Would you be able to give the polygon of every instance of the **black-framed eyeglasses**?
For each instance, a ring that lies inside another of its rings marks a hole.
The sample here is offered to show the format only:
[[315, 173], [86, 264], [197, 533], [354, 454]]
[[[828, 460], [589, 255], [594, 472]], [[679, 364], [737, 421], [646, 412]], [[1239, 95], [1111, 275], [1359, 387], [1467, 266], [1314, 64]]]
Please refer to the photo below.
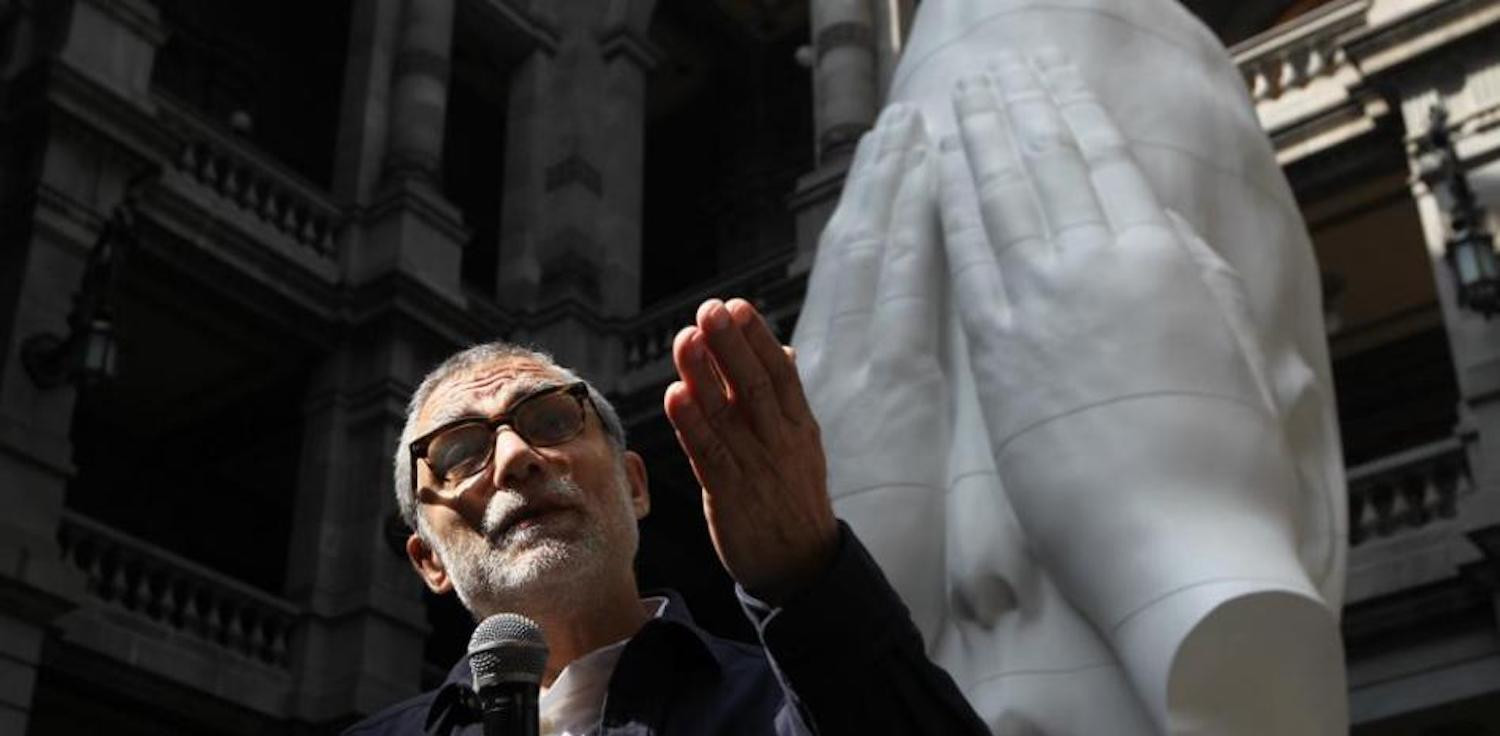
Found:
[[409, 443], [412, 489], [418, 488], [417, 462], [424, 461], [431, 471], [440, 493], [452, 492], [462, 481], [482, 471], [491, 461], [499, 428], [509, 425], [524, 442], [533, 447], [548, 447], [558, 445], [577, 437], [583, 430], [586, 414], [584, 406], [589, 399], [587, 384], [581, 381], [540, 390], [521, 399], [507, 412], [492, 418], [463, 418], [444, 424]]

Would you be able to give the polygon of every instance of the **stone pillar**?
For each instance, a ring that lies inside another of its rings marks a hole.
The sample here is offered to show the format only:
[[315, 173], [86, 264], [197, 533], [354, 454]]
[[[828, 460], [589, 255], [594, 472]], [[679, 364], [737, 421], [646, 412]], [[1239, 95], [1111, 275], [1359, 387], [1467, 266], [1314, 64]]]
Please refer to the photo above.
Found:
[[[1429, 131], [1428, 111], [1442, 99], [1450, 112], [1449, 126], [1457, 153], [1481, 208], [1488, 214], [1486, 226], [1491, 234], [1500, 233], [1500, 189], [1493, 184], [1500, 180], [1500, 165], [1494, 154], [1500, 151], [1500, 130], [1482, 126], [1483, 111], [1500, 102], [1500, 93], [1472, 78], [1456, 86], [1459, 93], [1444, 100], [1445, 91], [1455, 87], [1450, 68], [1431, 70], [1431, 79], [1414, 75], [1406, 80], [1417, 82], [1403, 92], [1402, 112], [1410, 147], [1413, 193], [1425, 239], [1431, 255], [1439, 302], [1451, 349], [1461, 395], [1459, 432], [1467, 446], [1477, 492], [1461, 498], [1459, 516], [1466, 531], [1500, 524], [1500, 319], [1487, 319], [1458, 305], [1455, 275], [1445, 257], [1449, 226], [1446, 202], [1423, 177], [1423, 167], [1415, 143]], [[1494, 75], [1500, 66], [1500, 56], [1495, 56], [1487, 69], [1481, 64], [1470, 67], [1478, 74]]]
[[[342, 116], [339, 164], [352, 167], [339, 180], [340, 194], [367, 205], [361, 227], [349, 228], [346, 270], [352, 282], [363, 283], [395, 273], [414, 279], [446, 299], [462, 304], [461, 272], [462, 250], [468, 238], [459, 211], [442, 197], [437, 185], [442, 157], [454, 7], [454, 0], [403, 0], [394, 29], [390, 21], [397, 16], [394, 0], [381, 0], [355, 11]], [[388, 107], [381, 109], [381, 90], [387, 90]], [[374, 175], [378, 153], [379, 177]]]
[[287, 580], [287, 596], [306, 610], [292, 647], [298, 681], [292, 711], [297, 722], [317, 728], [376, 711], [418, 691], [427, 626], [419, 579], [387, 543], [383, 526], [395, 509], [390, 468], [410, 391], [433, 361], [477, 336], [463, 310], [466, 303], [460, 280], [461, 254], [467, 238], [459, 212], [439, 191], [455, 0], [373, 0], [354, 4], [342, 104], [336, 194], [363, 212], [345, 231], [346, 278], [355, 288], [351, 311], [366, 316], [326, 353], [305, 399], [303, 440]]
[[618, 350], [598, 335], [596, 319], [574, 320], [574, 316], [624, 317], [639, 308], [643, 161], [646, 75], [659, 56], [646, 35], [654, 0], [633, 0], [629, 2], [550, 4], [546, 9], [558, 38], [554, 49], [538, 48], [519, 65], [511, 84], [498, 284], [501, 304], [524, 312], [570, 305], [532, 337], [550, 346], [564, 362], [583, 369], [613, 367]]
[[449, 66], [454, 15], [454, 0], [406, 0], [392, 74], [389, 141], [384, 167], [386, 177], [414, 176], [432, 180], [440, 168], [447, 101]]
[[877, 50], [875, 17], [871, 5], [872, 1], [884, 4], [889, 0], [813, 0], [811, 7], [811, 29], [814, 48], [814, 102], [817, 157], [820, 165], [834, 159], [847, 157], [862, 134], [873, 126], [878, 110], [881, 85], [880, 54]]
[[798, 255], [789, 266], [789, 274], [802, 274], [811, 270], [818, 240], [838, 200], [851, 154], [860, 137], [874, 126], [881, 98], [900, 55], [892, 39], [904, 39], [910, 16], [910, 0], [813, 0], [810, 7], [812, 46], [807, 56], [798, 55], [811, 69], [814, 79], [814, 120], [817, 167], [801, 178], [789, 203], [795, 215]]
[[148, 84], [156, 50], [164, 37], [155, 8], [144, 0], [80, 0], [74, 3], [23, 3], [1, 8], [0, 28], [14, 45], [0, 50], [5, 55], [0, 90], [0, 242], [5, 243], [0, 264], [0, 406], [0, 552], [0, 734], [26, 733], [41, 650], [51, 621], [82, 598], [82, 579], [62, 562], [56, 540], [68, 481], [73, 474], [70, 432], [76, 394], [71, 384], [44, 389], [24, 369], [21, 346], [33, 335], [65, 335], [72, 296], [79, 287], [88, 251], [109, 211], [120, 201], [126, 181], [142, 166], [143, 152], [112, 147], [77, 125], [47, 125], [47, 121], [69, 115], [57, 109], [75, 105], [87, 110], [105, 100], [116, 119], [149, 114]]
[[399, 28], [403, 10], [403, 0], [372, 0], [352, 4], [347, 56], [341, 102], [341, 115], [334, 176], [334, 193], [340, 200], [365, 205], [371, 201], [386, 157], [389, 112], [391, 108], [392, 71], [396, 57]]
[[876, 53], [878, 73], [878, 86], [877, 105], [881, 105], [887, 97], [892, 78], [911, 27], [915, 5], [914, 0], [871, 0], [874, 4], [872, 8], [873, 26], [873, 45]]
[[392, 315], [387, 322], [364, 329], [326, 357], [312, 381], [304, 407], [304, 430], [286, 595], [306, 609], [293, 646], [293, 666], [298, 678], [292, 711], [299, 722], [317, 726], [375, 712], [418, 692], [427, 624], [419, 579], [386, 542], [383, 523], [395, 511], [390, 458], [399, 438], [408, 391], [419, 377], [429, 351], [412, 349], [404, 317]]

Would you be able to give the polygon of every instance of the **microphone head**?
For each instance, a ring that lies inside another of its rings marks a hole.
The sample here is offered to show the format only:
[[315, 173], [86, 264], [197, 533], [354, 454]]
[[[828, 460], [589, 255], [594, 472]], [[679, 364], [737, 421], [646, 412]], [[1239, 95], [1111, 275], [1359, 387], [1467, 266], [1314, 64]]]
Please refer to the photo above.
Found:
[[517, 683], [540, 684], [549, 652], [539, 625], [527, 617], [512, 613], [502, 613], [487, 617], [476, 628], [471, 637], [468, 649], [470, 667], [473, 675], [473, 687], [476, 692], [500, 683]]

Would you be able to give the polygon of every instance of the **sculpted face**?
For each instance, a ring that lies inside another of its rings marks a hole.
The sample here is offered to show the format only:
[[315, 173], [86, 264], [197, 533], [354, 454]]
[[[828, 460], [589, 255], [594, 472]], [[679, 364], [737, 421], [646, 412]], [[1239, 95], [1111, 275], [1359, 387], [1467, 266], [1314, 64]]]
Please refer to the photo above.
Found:
[[[541, 606], [566, 605], [600, 586], [633, 582], [632, 563], [638, 540], [636, 521], [649, 510], [643, 465], [635, 453], [618, 451], [608, 440], [595, 409], [587, 405], [583, 430], [573, 439], [551, 447], [530, 447], [507, 425], [498, 430], [491, 462], [445, 495], [436, 493], [433, 475], [425, 462], [417, 462], [417, 495], [424, 532], [409, 539], [406, 551], [433, 592], [455, 590], [466, 607], [478, 618], [502, 611], [529, 611]], [[458, 418], [498, 416], [537, 391], [570, 382], [554, 368], [525, 357], [495, 362], [458, 375], [439, 385], [418, 412], [417, 437]]]

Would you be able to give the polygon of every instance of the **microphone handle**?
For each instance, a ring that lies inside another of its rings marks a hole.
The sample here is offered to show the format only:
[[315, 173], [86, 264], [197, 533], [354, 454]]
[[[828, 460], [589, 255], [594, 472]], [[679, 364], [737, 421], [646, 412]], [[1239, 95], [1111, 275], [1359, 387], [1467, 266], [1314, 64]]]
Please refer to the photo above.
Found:
[[539, 736], [538, 710], [538, 688], [536, 684], [520, 683], [502, 683], [483, 689], [479, 694], [482, 711], [483, 733], [487, 736]]

